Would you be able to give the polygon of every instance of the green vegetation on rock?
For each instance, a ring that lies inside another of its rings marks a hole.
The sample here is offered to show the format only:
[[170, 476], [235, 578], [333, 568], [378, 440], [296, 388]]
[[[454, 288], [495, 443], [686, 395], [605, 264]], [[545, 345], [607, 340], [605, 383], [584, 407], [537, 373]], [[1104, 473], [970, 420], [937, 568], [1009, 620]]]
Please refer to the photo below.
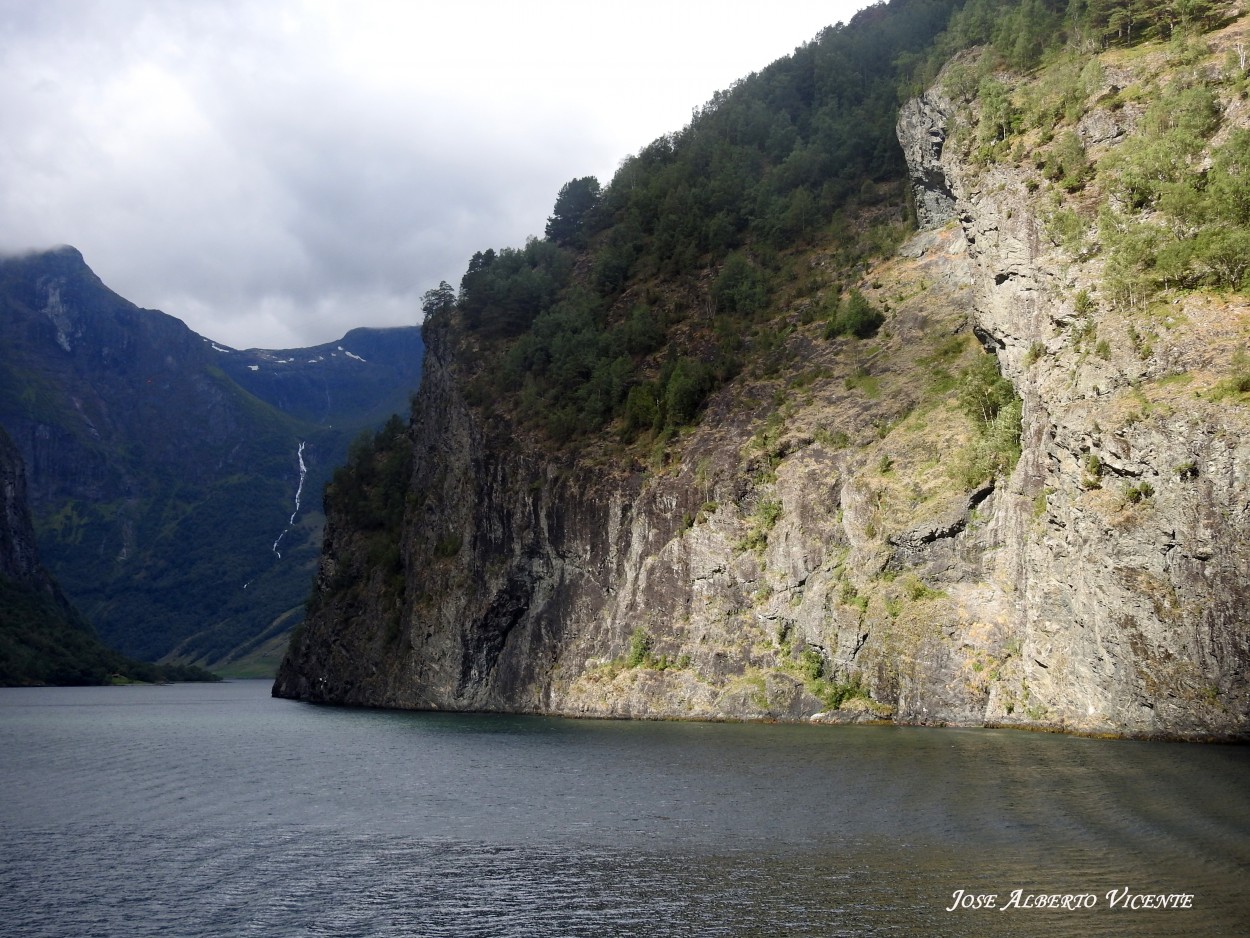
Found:
[[[840, 265], [849, 266], [882, 249], [882, 239], [850, 222], [850, 217], [902, 211], [904, 166], [892, 126], [899, 96], [954, 4], [929, 0], [881, 6], [876, 14], [825, 30], [816, 39], [706, 103], [682, 131], [659, 138], [625, 160], [608, 186], [584, 176], [562, 187], [543, 240], [531, 239], [523, 248], [475, 253], [462, 280], [455, 312], [467, 333], [460, 351], [477, 365], [470, 398], [562, 443], [589, 438], [613, 423], [626, 441], [664, 437], [696, 422], [708, 394], [736, 376], [746, 345], [759, 329], [759, 343], [774, 327], [777, 294], [788, 290], [789, 252], [834, 233]], [[870, 336], [883, 319], [855, 292], [830, 324], [837, 334]], [[441, 304], [434, 322], [453, 314]]]

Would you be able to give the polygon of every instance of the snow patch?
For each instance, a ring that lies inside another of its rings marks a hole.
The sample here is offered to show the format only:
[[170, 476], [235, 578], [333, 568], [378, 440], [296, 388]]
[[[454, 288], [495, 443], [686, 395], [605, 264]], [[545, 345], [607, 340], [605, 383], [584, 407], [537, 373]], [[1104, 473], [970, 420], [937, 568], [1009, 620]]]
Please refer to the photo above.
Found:
[[247, 365], [248, 369], [253, 372], [257, 372], [261, 369], [259, 365]]

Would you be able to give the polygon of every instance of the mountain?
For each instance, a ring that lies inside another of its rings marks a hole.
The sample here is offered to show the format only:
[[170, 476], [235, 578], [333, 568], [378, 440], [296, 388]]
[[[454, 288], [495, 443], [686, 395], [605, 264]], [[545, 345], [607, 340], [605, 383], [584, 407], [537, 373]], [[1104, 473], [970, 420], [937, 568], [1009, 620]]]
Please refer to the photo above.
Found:
[[418, 329], [355, 330], [338, 342], [314, 349], [236, 352], [197, 334], [171, 315], [136, 307], [107, 288], [72, 247], [0, 259], [0, 423], [14, 440], [27, 466], [31, 507], [44, 560], [72, 601], [108, 644], [130, 656], [221, 666], [240, 659], [268, 642], [271, 655], [302, 612], [323, 523], [318, 496], [330, 470], [343, 459], [352, 438], [406, 406], [419, 378], [421, 347]]
[[353, 434], [382, 423], [393, 413], [409, 411], [409, 399], [419, 383], [423, 347], [417, 326], [387, 329], [357, 328], [349, 331], [338, 341], [304, 349], [235, 351], [216, 346], [222, 353], [218, 363], [224, 372], [242, 388], [286, 414], [303, 421]]
[[1139, 737], [1245, 739], [1250, 733], [1250, 370], [1244, 345], [1250, 307], [1249, 19], [1205, 4], [1176, 14], [1120, 0], [1086, 7], [976, 0], [961, 6], [899, 1], [872, 7], [718, 96], [686, 126], [626, 158], [609, 186], [576, 179], [559, 192], [545, 239], [473, 256], [457, 293], [429, 294], [425, 375], [409, 424], [380, 433], [333, 477], [316, 591], [275, 681], [275, 695], [353, 705], [631, 717], [989, 725]]
[[25, 471], [18, 451], [7, 435], [0, 429], [0, 686], [49, 684], [64, 685], [109, 683], [114, 680], [211, 680], [215, 677], [192, 667], [155, 665], [128, 660], [102, 644], [41, 564], [26, 497]]

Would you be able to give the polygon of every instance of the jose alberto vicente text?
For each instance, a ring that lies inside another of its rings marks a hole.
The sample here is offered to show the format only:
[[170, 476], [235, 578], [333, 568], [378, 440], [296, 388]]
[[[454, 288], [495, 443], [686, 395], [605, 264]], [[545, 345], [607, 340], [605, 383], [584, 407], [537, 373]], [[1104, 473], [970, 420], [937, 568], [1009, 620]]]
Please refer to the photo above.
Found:
[[[1003, 900], [998, 893], [973, 893], [960, 889], [952, 893], [952, 903], [945, 911], [985, 909], [994, 909], [999, 911], [1033, 909], [1080, 910], [1097, 908], [1101, 898], [1093, 893], [1068, 893], [1060, 894], [1032, 893], [1016, 888]], [[1106, 907], [1113, 909], [1148, 910], [1192, 908], [1194, 895], [1181, 893], [1136, 893], [1125, 887], [1107, 892], [1101, 899]]]

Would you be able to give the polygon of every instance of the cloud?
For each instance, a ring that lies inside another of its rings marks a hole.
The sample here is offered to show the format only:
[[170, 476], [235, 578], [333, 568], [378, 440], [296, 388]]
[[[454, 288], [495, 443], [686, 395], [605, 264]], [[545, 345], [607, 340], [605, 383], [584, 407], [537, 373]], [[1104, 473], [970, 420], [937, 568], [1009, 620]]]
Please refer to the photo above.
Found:
[[826, 3], [787, 3], [764, 19], [757, 4], [724, 3], [463, 3], [203, 0], [196, 2], [0, 0], [0, 218], [0, 250], [74, 243], [105, 282], [132, 301], [177, 315], [202, 334], [237, 347], [282, 347], [331, 341], [353, 326], [416, 323], [421, 293], [443, 278], [455, 284], [474, 250], [521, 244], [527, 234], [540, 234], [561, 183], [592, 172], [606, 182], [622, 157], [688, 121], [691, 110], [718, 90], [812, 37], [837, 10]]

